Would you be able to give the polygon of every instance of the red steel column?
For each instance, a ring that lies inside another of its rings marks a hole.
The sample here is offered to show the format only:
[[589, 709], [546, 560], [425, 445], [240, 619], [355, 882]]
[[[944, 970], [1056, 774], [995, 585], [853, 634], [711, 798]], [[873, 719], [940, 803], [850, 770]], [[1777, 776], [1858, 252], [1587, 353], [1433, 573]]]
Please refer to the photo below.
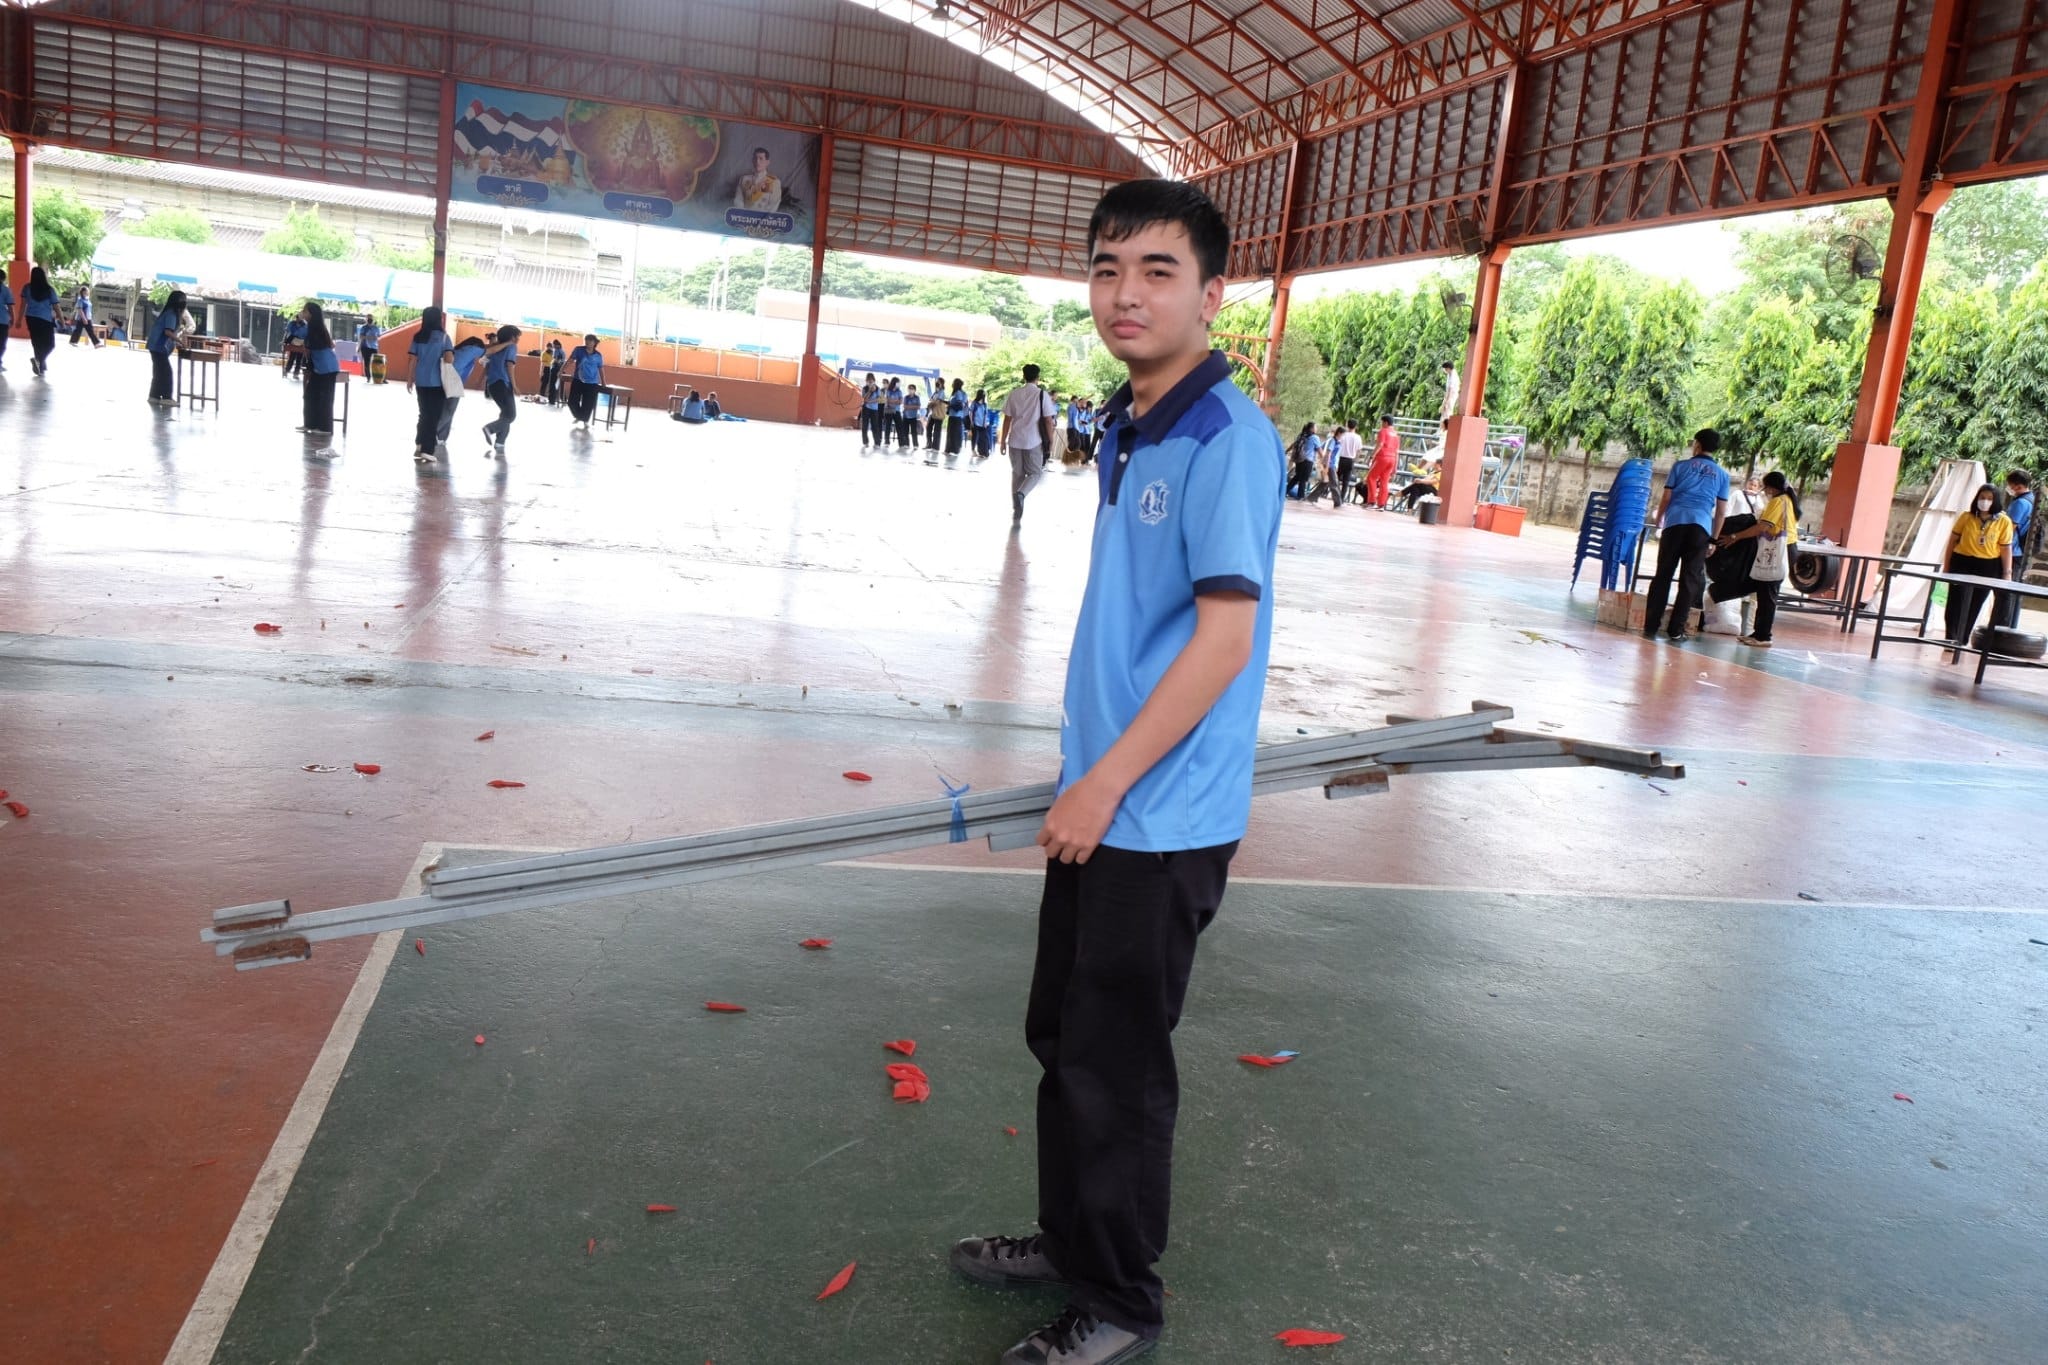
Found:
[[448, 237], [448, 220], [454, 157], [453, 130], [455, 115], [456, 85], [451, 75], [441, 77], [440, 106], [440, 125], [438, 130], [432, 268], [432, 299], [434, 307], [445, 308], [445, 289]]
[[797, 419], [800, 424], [817, 423], [819, 412], [819, 389], [823, 381], [817, 346], [826, 255], [826, 231], [834, 142], [833, 136], [828, 132], [820, 138], [818, 184], [813, 220], [814, 236], [806, 324], [804, 353], [800, 364]]
[[1298, 199], [1301, 189], [1300, 169], [1304, 156], [1303, 144], [1297, 141], [1291, 146], [1284, 185], [1277, 247], [1274, 260], [1274, 291], [1263, 373], [1260, 380], [1261, 400], [1276, 418], [1278, 367], [1290, 297], [1293, 274], [1289, 269], [1288, 252], [1292, 229], [1297, 217]]
[[1848, 440], [1837, 447], [1822, 524], [1823, 535], [1854, 550], [1883, 550], [1902, 453], [1891, 442], [1934, 216], [1953, 188], [1932, 178], [1936, 154], [1946, 130], [1948, 99], [1965, 7], [1964, 0], [1936, 0], [1928, 29], [1892, 225], [1857, 406]]
[[14, 136], [11, 140], [14, 156], [15, 223], [12, 255], [7, 268], [9, 286], [16, 300], [10, 332], [14, 336], [26, 336], [25, 311], [21, 304], [22, 295], [33, 261], [33, 219], [31, 145], [25, 138]]

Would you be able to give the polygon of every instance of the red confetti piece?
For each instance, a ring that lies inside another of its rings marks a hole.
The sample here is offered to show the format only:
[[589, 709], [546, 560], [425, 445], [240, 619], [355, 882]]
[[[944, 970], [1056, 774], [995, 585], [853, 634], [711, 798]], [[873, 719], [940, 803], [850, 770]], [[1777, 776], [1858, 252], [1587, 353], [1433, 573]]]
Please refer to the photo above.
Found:
[[588, 1239], [586, 1245], [586, 1256], [594, 1255], [596, 1244], [594, 1237]]
[[647, 1212], [653, 1214], [660, 1214], [673, 1213], [677, 1211], [676, 1206], [665, 1204], [649, 1204], [645, 1207]]
[[5, 789], [0, 789], [0, 801], [4, 801], [8, 798], [8, 793]]
[[495, 730], [488, 730], [475, 737], [475, 742], [484, 742], [492, 740], [495, 734]]
[[1914, 1103], [1911, 1097], [1901, 1092], [1895, 1092], [1892, 1097], [1896, 1101], [1902, 1101], [1910, 1104]]
[[418, 955], [424, 956], [426, 951], [422, 940], [416, 939], [414, 945]]
[[896, 1101], [902, 1103], [922, 1103], [927, 1101], [931, 1092], [930, 1084], [919, 1081], [899, 1081], [893, 1088], [893, 1096]]
[[1272, 1057], [1253, 1054], [1244, 1054], [1237, 1057], [1240, 1062], [1262, 1067], [1276, 1067], [1285, 1065], [1294, 1059], [1290, 1057]]
[[474, 1041], [476, 1045], [480, 1046], [484, 1045], [486, 1040], [484, 1034], [479, 1034], [475, 1036]]
[[516, 789], [523, 788], [527, 785], [522, 781], [515, 781], [499, 779], [488, 781], [487, 786], [494, 789]]
[[705, 1004], [704, 1009], [711, 1012], [736, 1013], [747, 1012], [746, 1007], [732, 1003], [716, 1001], [710, 1001]]
[[847, 1287], [854, 1275], [858, 1262], [851, 1262], [836, 1274], [832, 1279], [816, 1297], [819, 1301], [837, 1294]]
[[256, 633], [265, 634], [275, 634], [282, 633], [283, 627], [270, 623], [265, 622], [255, 624], [253, 628]]
[[1004, 1130], [1007, 1136], [1015, 1137], [1019, 1135], [1019, 1130], [1013, 1126], [1006, 1126]]
[[219, 1158], [211, 1158], [199, 1162], [193, 1163], [190, 1169], [198, 1169], [211, 1166], [218, 1163]]
[[843, 773], [843, 777], [848, 780], [861, 783], [867, 783], [873, 780], [871, 776], [863, 772], [850, 770]]
[[1288, 1347], [1310, 1347], [1336, 1344], [1346, 1339], [1346, 1334], [1306, 1329], [1288, 1329], [1275, 1334], [1276, 1338]]
[[828, 948], [832, 945], [833, 940], [824, 938], [812, 938], [801, 941], [800, 947], [811, 950], [820, 950]]
[[905, 1039], [897, 1039], [884, 1044], [885, 1049], [898, 1053], [906, 1057], [914, 1056], [917, 1046], [915, 1040]]
[[922, 1068], [913, 1063], [896, 1063], [885, 1066], [885, 1072], [892, 1080], [903, 1081], [928, 1082], [929, 1078]]
[[19, 819], [28, 817], [31, 813], [30, 807], [19, 801], [9, 800], [4, 803], [6, 809]]
[[364, 763], [358, 762], [353, 764], [354, 772], [365, 775], [374, 775], [381, 772], [381, 765], [372, 763]]

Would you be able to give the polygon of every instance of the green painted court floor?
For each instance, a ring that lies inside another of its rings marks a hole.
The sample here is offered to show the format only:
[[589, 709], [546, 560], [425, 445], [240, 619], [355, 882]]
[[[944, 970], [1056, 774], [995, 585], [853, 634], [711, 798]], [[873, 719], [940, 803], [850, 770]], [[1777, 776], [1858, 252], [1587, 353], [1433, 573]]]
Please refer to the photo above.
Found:
[[[2038, 1362], [2048, 1334], [2048, 1178], [2038, 1126], [2047, 1089], [2048, 916], [1371, 889], [1238, 882], [1204, 944], [1179, 1042], [1183, 1087], [1165, 1362]], [[944, 1264], [953, 1237], [1027, 1229], [1033, 1212], [1033, 1064], [1020, 1039], [1038, 881], [1028, 876], [841, 866], [435, 929], [402, 946], [215, 1357], [220, 1362], [663, 1362], [989, 1365], [1059, 1302], [960, 1283]], [[934, 1085], [928, 1105], [891, 1103], [883, 1042], [908, 1036]], [[1271, 1338], [1290, 1326], [1349, 1333], [1337, 1347], [1290, 1353]], [[1239, 1064], [1239, 1052], [1302, 1052], [1273, 1071]], [[860, 1270], [840, 1296], [813, 1298], [847, 1261]], [[705, 1013], [708, 999], [745, 1004], [746, 1014]]]

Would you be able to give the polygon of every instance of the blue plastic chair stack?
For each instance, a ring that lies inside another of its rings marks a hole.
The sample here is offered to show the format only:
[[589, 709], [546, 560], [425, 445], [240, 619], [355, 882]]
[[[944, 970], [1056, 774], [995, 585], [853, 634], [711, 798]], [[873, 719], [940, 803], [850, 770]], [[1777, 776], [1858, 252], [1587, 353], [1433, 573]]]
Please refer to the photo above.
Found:
[[1646, 523], [1653, 475], [1651, 461], [1645, 457], [1629, 460], [1622, 468], [1608, 492], [1607, 518], [1609, 530], [1604, 538], [1602, 588], [1633, 590], [1633, 570]]
[[1603, 490], [1590, 493], [1582, 518], [1575, 554], [1572, 581], [1574, 588], [1585, 558], [1592, 557], [1601, 559], [1603, 563], [1603, 582], [1605, 577], [1605, 548], [1610, 529], [1608, 513], [1611, 495]]

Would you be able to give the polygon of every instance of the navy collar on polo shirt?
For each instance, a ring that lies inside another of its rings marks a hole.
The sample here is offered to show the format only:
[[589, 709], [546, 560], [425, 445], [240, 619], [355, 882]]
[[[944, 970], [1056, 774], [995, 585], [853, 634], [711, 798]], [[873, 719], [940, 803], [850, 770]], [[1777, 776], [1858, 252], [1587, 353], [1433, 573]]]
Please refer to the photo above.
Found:
[[1229, 360], [1222, 351], [1212, 350], [1206, 358], [1180, 380], [1142, 415], [1132, 416], [1129, 410], [1134, 396], [1129, 382], [1122, 386], [1103, 408], [1099, 421], [1105, 435], [1114, 429], [1117, 445], [1117, 458], [1106, 466], [1108, 504], [1116, 504], [1118, 491], [1131, 454], [1142, 443], [1155, 443], [1167, 436], [1198, 398], [1229, 378]]

